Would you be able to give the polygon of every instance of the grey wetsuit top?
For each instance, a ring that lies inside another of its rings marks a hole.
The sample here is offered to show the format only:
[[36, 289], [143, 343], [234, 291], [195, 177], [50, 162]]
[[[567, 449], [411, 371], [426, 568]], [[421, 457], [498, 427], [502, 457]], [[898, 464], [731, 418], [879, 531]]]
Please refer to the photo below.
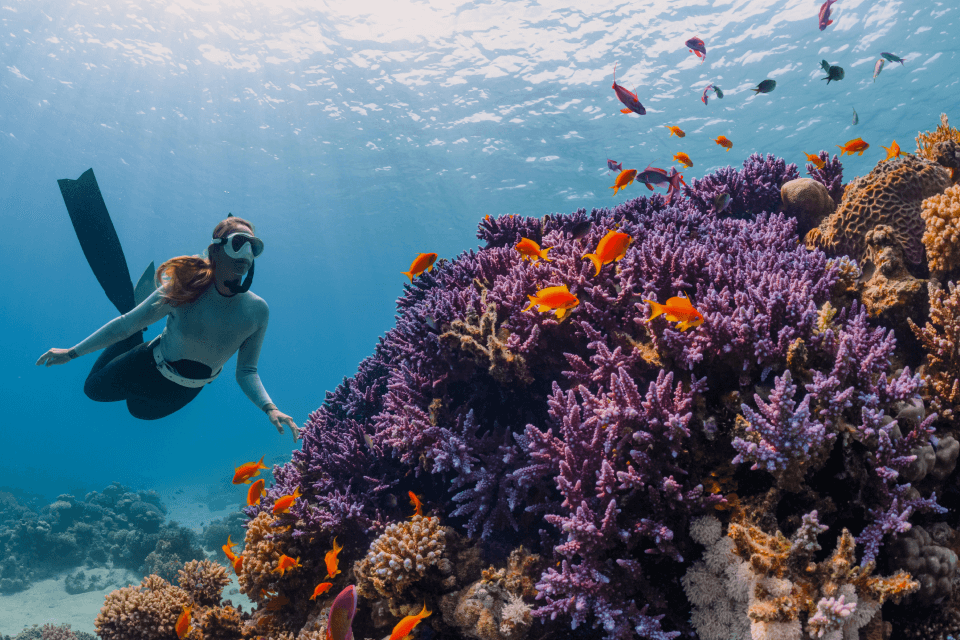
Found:
[[236, 371], [237, 382], [247, 397], [260, 409], [271, 401], [260, 380], [256, 369], [269, 317], [268, 305], [263, 299], [249, 291], [231, 296], [222, 295], [212, 283], [195, 302], [174, 307], [161, 296], [161, 290], [157, 289], [145, 300], [129, 312], [112, 320], [73, 348], [80, 356], [108, 347], [167, 316], [167, 322], [161, 337], [160, 348], [165, 362], [188, 359], [207, 365], [215, 372], [239, 349]]

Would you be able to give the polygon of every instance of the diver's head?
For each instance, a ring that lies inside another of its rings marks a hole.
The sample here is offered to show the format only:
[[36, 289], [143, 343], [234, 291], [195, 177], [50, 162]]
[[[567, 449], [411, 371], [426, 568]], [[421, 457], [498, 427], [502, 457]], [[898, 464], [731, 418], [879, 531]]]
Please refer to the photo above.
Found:
[[[251, 223], [241, 218], [230, 216], [215, 227], [213, 234], [213, 241], [208, 248], [208, 255], [214, 270], [216, 285], [221, 294], [228, 295], [245, 292], [251, 287], [254, 268], [254, 260], [263, 250], [263, 242], [255, 236], [255, 228]], [[241, 279], [247, 277], [241, 285]]]

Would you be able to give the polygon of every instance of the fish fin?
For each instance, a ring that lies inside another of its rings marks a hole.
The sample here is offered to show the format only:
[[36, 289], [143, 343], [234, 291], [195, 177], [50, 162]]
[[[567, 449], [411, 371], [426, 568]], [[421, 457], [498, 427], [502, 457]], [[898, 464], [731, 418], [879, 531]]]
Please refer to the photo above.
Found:
[[528, 295], [530, 302], [523, 310], [523, 311], [527, 311], [528, 310], [536, 304], [539, 302], [532, 296]]
[[537, 307], [537, 311], [542, 313], [550, 311], [551, 309], [550, 307], [544, 304], [542, 304]]
[[552, 259], [548, 258], [548, 251], [553, 247], [547, 247], [541, 251], [539, 255], [543, 260], [548, 261], [552, 261]]
[[594, 254], [585, 254], [582, 259], [590, 259], [596, 269], [595, 276], [599, 274], [602, 265], [598, 257]]
[[566, 309], [562, 308], [558, 308], [556, 311], [556, 317], [558, 320], [562, 318], [565, 314], [566, 313]]
[[650, 300], [645, 299], [642, 301], [648, 303], [651, 307], [651, 314], [647, 321], [648, 323], [665, 312], [664, 306], [657, 302]]
[[432, 263], [427, 269], [428, 272], [431, 272], [433, 268], [434, 265]]
[[402, 274], [407, 276], [410, 280], [411, 284], [413, 280], [413, 277], [412, 272], [402, 272]]
[[628, 114], [632, 112], [631, 109], [627, 108], [624, 108], [620, 110], [621, 113]]

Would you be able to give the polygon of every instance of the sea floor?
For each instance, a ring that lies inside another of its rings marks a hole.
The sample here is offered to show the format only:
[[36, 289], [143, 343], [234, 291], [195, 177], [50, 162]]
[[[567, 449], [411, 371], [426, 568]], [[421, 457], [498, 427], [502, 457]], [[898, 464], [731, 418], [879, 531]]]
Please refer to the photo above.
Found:
[[[65, 577], [77, 569], [71, 569], [58, 577], [39, 581], [25, 591], [10, 595], [0, 595], [0, 634], [14, 636], [26, 627], [51, 623], [57, 625], [70, 624], [72, 630], [95, 633], [94, 621], [104, 603], [106, 595], [116, 589], [132, 584], [139, 584], [143, 576], [127, 570], [101, 568], [83, 570], [88, 575], [108, 576], [112, 584], [102, 589], [74, 595], [67, 593], [64, 587]], [[212, 492], [208, 485], [174, 485], [156, 489], [168, 511], [167, 518], [193, 530], [200, 534], [205, 524], [228, 515], [239, 508], [235, 500], [236, 487], [229, 487], [223, 491]], [[231, 569], [231, 583], [224, 588], [222, 596], [249, 611], [254, 604], [239, 592], [239, 582]]]

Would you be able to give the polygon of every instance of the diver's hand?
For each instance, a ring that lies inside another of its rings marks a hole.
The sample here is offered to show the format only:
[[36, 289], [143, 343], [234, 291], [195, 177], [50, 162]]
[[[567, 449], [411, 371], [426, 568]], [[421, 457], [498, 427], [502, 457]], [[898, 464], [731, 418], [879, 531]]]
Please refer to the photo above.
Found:
[[64, 364], [72, 360], [69, 349], [52, 348], [40, 357], [36, 363], [38, 366], [44, 364], [47, 366]]
[[295, 441], [299, 440], [300, 436], [299, 430], [293, 418], [281, 412], [277, 409], [273, 409], [268, 412], [268, 417], [270, 421], [277, 429], [281, 435], [284, 431], [283, 426], [285, 422], [290, 428]]

